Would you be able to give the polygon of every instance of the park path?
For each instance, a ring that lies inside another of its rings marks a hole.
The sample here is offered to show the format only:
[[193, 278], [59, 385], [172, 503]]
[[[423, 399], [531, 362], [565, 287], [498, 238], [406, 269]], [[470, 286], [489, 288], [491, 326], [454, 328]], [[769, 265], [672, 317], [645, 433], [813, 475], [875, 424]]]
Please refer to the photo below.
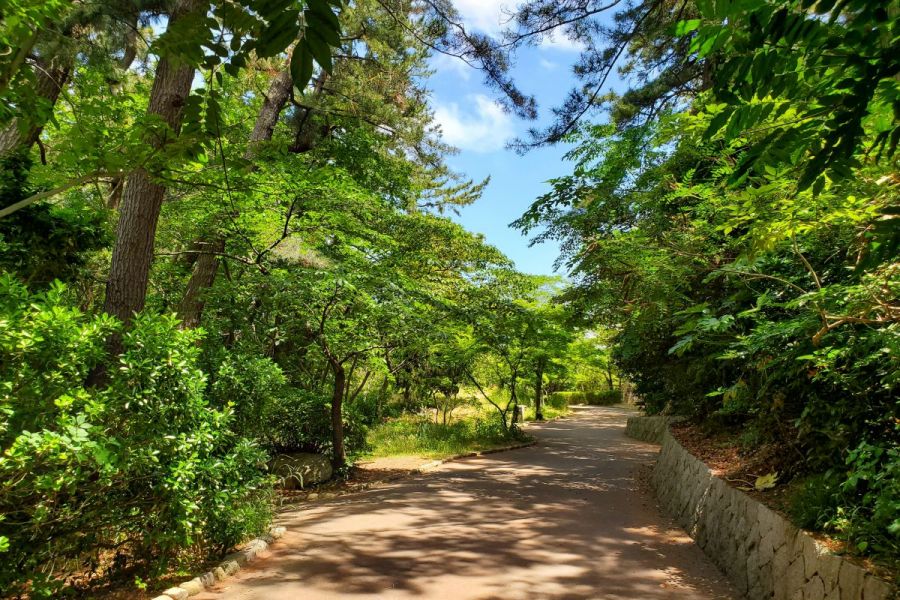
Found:
[[652, 599], [663, 598], [706, 599], [739, 597], [688, 536], [660, 514], [647, 490], [635, 480], [636, 471], [653, 460], [658, 447], [625, 438], [624, 425], [629, 412], [618, 408], [582, 407], [569, 419], [528, 427], [539, 441], [537, 446], [444, 464], [433, 472], [381, 488], [308, 505], [280, 516], [289, 531], [263, 558], [195, 600], [396, 599]]

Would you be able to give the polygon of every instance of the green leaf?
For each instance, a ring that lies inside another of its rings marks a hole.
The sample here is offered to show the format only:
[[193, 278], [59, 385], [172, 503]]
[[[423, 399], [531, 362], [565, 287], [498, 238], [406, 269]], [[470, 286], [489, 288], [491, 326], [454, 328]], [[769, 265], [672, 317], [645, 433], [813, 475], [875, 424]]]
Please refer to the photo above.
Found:
[[313, 73], [313, 55], [303, 46], [298, 46], [294, 51], [291, 58], [290, 69], [294, 86], [301, 90], [305, 89], [312, 77]]
[[754, 488], [758, 491], [763, 491], [775, 487], [778, 477], [778, 472], [773, 472], [766, 475], [758, 477], [755, 481]]
[[682, 36], [688, 33], [697, 29], [701, 25], [702, 21], [699, 19], [691, 19], [678, 22], [675, 27], [675, 35]]

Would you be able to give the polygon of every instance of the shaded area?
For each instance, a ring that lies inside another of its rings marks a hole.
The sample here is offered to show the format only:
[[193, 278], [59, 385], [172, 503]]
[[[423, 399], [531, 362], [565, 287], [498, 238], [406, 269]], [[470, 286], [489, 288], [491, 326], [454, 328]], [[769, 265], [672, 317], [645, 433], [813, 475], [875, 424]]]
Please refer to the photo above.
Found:
[[571, 419], [546, 424], [530, 429], [540, 440], [539, 446], [447, 464], [427, 475], [286, 513], [281, 520], [290, 530], [267, 557], [223, 584], [219, 593], [207, 592], [200, 599], [377, 598], [737, 598], [736, 594], [685, 533], [660, 516], [654, 501], [636, 485], [634, 469], [653, 460], [658, 448], [623, 437], [626, 410], [585, 407]]

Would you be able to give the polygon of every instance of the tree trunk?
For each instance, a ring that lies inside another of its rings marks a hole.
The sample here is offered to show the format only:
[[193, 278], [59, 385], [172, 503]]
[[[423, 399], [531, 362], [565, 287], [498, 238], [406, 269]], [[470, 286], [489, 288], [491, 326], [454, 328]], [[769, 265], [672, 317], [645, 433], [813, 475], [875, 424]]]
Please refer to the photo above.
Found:
[[27, 153], [38, 140], [44, 125], [52, 113], [55, 104], [62, 89], [67, 83], [71, 69], [70, 61], [58, 58], [49, 61], [39, 58], [34, 60], [36, 79], [35, 94], [44, 105], [44, 111], [38, 119], [31, 123], [22, 132], [18, 119], [14, 119], [0, 130], [0, 157], [19, 151]]
[[[270, 85], [254, 125], [245, 158], [253, 158], [262, 142], [271, 140], [280, 115], [290, 96], [292, 85], [290, 71], [286, 69], [277, 74]], [[204, 304], [202, 296], [204, 291], [212, 287], [217, 273], [220, 260], [219, 256], [211, 254], [201, 254], [195, 264], [179, 309], [179, 316], [185, 329], [198, 327], [201, 321]], [[211, 249], [211, 252], [224, 252], [226, 240], [221, 234], [210, 240], [200, 240], [197, 245]]]
[[[297, 122], [294, 141], [289, 149], [293, 153], [301, 154], [308, 152], [314, 148], [316, 144], [322, 136], [323, 131], [316, 128], [310, 118], [313, 112], [313, 108], [304, 106], [302, 115]], [[328, 75], [323, 69], [318, 76], [315, 82], [312, 93], [313, 97], [320, 95], [323, 91]]]
[[[154, 182], [146, 169], [138, 168], [128, 178], [122, 200], [106, 293], [104, 311], [127, 323], [144, 307], [154, 247], [155, 234], [166, 189], [164, 185]], [[194, 67], [176, 63], [164, 56], [159, 61], [150, 95], [148, 114], [159, 116], [177, 136], [181, 126], [184, 104], [189, 93], [194, 74]], [[202, 9], [201, 4], [195, 0], [179, 0], [169, 19], [170, 26], [187, 15]], [[159, 149], [172, 140], [156, 139], [151, 143]]]
[[334, 383], [331, 407], [332, 440], [333, 448], [333, 454], [332, 463], [335, 470], [345, 467], [345, 453], [342, 414], [342, 405], [345, 383], [345, 371], [343, 365], [333, 360], [330, 362], [334, 377]]
[[254, 155], [259, 142], [271, 140], [280, 115], [290, 96], [293, 84], [289, 70], [285, 69], [277, 74], [271, 82], [256, 120], [250, 138], [250, 145], [246, 155], [249, 159]]
[[376, 418], [379, 423], [382, 419], [384, 402], [386, 398], [387, 393], [389, 384], [389, 376], [385, 375], [382, 385], [377, 397], [376, 404]]
[[510, 422], [510, 428], [516, 428], [517, 426], [516, 420], [518, 411], [518, 401], [516, 388], [517, 380], [517, 373], [514, 371], [511, 377], [510, 386], [510, 400], [512, 408], [512, 416]]
[[543, 421], [544, 419], [542, 411], [543, 377], [543, 365], [539, 363], [536, 371], [535, 390], [535, 421]]
[[199, 244], [199, 250], [187, 288], [178, 310], [178, 315], [182, 322], [182, 328], [189, 329], [199, 327], [204, 305], [203, 292], [212, 286], [219, 266], [219, 258], [217, 254], [224, 251], [225, 241], [221, 238], [210, 243], [206, 242]]

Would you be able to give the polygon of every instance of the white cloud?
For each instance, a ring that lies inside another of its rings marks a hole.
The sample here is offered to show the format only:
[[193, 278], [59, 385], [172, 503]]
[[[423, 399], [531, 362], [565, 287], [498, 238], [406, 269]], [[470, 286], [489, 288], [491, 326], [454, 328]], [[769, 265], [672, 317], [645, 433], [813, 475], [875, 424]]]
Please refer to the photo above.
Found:
[[431, 58], [431, 66], [437, 72], [451, 72], [465, 81], [470, 80], [471, 76], [475, 72], [474, 68], [462, 60], [456, 57], [452, 57], [445, 54], [437, 53]]
[[[512, 15], [516, 10], [517, 2], [508, 0], [455, 0], [454, 5], [461, 14], [466, 25], [492, 35], [497, 34], [508, 25]], [[564, 51], [580, 51], [584, 48], [581, 43], [574, 42], [561, 32], [555, 34], [551, 33], [540, 42], [540, 47]]]
[[460, 149], [483, 153], [493, 152], [503, 148], [506, 142], [513, 134], [512, 117], [503, 111], [502, 107], [486, 96], [478, 94], [465, 97], [469, 103], [462, 107], [457, 103], [436, 104], [434, 118], [441, 131], [443, 141]]
[[572, 40], [562, 33], [552, 33], [547, 37], [546, 37], [541, 41], [540, 46], [543, 49], [553, 49], [568, 52], [580, 52], [584, 49], [584, 45], [577, 41]]
[[557, 63], [544, 58], [542, 58], [538, 61], [541, 67], [547, 70], [553, 70], [558, 67]]
[[454, 5], [460, 13], [467, 24], [487, 33], [497, 33], [502, 29], [508, 19], [508, 14], [515, 9], [515, 3], [508, 0], [455, 0]]

